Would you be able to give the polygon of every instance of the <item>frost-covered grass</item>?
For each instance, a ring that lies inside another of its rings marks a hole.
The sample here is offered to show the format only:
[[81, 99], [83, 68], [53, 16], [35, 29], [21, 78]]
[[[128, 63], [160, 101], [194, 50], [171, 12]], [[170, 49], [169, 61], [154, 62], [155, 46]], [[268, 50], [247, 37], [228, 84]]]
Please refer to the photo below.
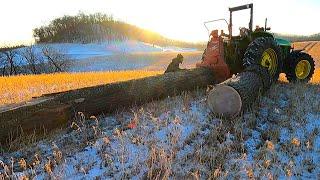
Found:
[[10, 153], [2, 153], [0, 157], [0, 177], [26, 177], [38, 179], [50, 178], [94, 179], [92, 178], [137, 179], [145, 178], [152, 179], [160, 179], [164, 178], [181, 179], [191, 178], [200, 179], [214, 178], [223, 179], [240, 179], [254, 178], [261, 179], [294, 177], [300, 179], [318, 179], [320, 172], [320, 132], [320, 84], [298, 84], [278, 83], [272, 87], [268, 93], [261, 97], [248, 112], [233, 120], [220, 119], [212, 116], [207, 108], [205, 92], [201, 90], [191, 93], [185, 93], [177, 97], [170, 97], [162, 101], [154, 102], [122, 112], [110, 115], [98, 117], [85, 117], [82, 113], [64, 130], [35, 144]]

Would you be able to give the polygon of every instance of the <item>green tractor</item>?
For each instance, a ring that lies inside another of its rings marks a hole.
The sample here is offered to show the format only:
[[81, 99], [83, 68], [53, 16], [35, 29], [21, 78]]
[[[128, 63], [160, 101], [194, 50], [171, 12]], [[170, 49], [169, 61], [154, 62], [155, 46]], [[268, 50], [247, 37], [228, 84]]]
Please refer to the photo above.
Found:
[[[204, 66], [212, 68], [215, 73], [219, 75], [221, 81], [228, 78], [233, 74], [239, 73], [249, 66], [258, 64], [268, 69], [270, 75], [274, 81], [278, 80], [280, 73], [285, 73], [289, 82], [308, 82], [311, 78], [315, 69], [315, 64], [313, 58], [308, 54], [302, 50], [294, 50], [291, 43], [287, 40], [275, 38], [273, 34], [269, 32], [270, 28], [267, 25], [267, 18], [264, 27], [257, 26], [253, 31], [253, 4], [248, 4], [246, 5], [230, 8], [229, 7], [230, 15], [230, 19], [229, 24], [225, 19], [221, 19], [205, 22], [205, 27], [209, 30], [206, 24], [212, 22], [221, 21], [227, 23], [229, 34], [225, 34], [222, 30], [213, 30], [210, 34], [210, 39], [203, 54], [201, 63], [197, 64], [197, 66]], [[245, 9], [250, 9], [250, 19], [248, 28], [243, 27], [239, 29], [240, 31], [239, 35], [233, 36], [232, 30], [233, 26], [232, 19], [233, 12], [243, 10]]]

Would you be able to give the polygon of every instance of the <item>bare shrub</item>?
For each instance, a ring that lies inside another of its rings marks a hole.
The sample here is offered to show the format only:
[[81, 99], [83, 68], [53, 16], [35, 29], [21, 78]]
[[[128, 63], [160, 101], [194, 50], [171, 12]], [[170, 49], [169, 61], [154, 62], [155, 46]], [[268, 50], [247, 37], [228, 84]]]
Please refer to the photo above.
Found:
[[44, 63], [43, 59], [40, 54], [36, 52], [36, 49], [34, 45], [30, 45], [30, 46], [25, 47], [21, 53], [21, 54], [24, 58], [26, 60], [27, 66], [28, 71], [29, 71], [33, 74], [39, 74], [43, 72], [45, 67], [44, 68]]
[[18, 47], [11, 47], [7, 46], [3, 48], [1, 48], [0, 53], [2, 57], [0, 57], [1, 59], [2, 70], [2, 74], [5, 75], [15, 75], [19, 73], [18, 68], [19, 70], [18, 64], [15, 60], [15, 58], [18, 54], [18, 51], [15, 49]]
[[6, 61], [5, 56], [1, 51], [0, 53], [0, 66], [1, 70], [0, 68], [1, 72], [2, 77], [3, 76], [7, 74], [6, 71]]
[[42, 49], [43, 56], [48, 60], [46, 70], [48, 72], [64, 72], [68, 70], [70, 66], [71, 61], [69, 57], [65, 54], [61, 52], [62, 51], [49, 46], [44, 46]]

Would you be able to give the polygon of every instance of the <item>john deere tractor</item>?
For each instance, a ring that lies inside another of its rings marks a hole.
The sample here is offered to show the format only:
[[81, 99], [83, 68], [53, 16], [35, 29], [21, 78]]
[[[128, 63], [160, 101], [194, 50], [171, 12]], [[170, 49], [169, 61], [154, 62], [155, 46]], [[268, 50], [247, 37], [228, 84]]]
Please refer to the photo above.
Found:
[[[227, 79], [233, 74], [239, 73], [249, 66], [258, 64], [268, 69], [270, 75], [274, 81], [278, 79], [280, 73], [285, 73], [289, 82], [308, 82], [314, 73], [315, 65], [313, 58], [302, 49], [300, 50], [294, 50], [289, 41], [282, 39], [275, 38], [273, 34], [269, 32], [270, 28], [267, 25], [267, 18], [264, 27], [257, 26], [253, 30], [253, 3], [236, 7], [229, 8], [230, 14], [229, 24], [226, 19], [221, 19], [205, 22], [205, 27], [209, 30], [206, 24], [212, 22], [221, 21], [227, 24], [228, 28], [228, 34], [224, 33], [223, 30], [213, 30], [210, 34], [210, 39], [203, 54], [202, 62], [197, 64], [197, 66], [205, 66], [213, 69], [220, 79], [220, 81]], [[239, 28], [239, 35], [233, 36], [233, 27], [232, 16], [235, 11], [245, 10], [246, 9], [250, 9], [250, 19], [248, 28], [244, 27]]]

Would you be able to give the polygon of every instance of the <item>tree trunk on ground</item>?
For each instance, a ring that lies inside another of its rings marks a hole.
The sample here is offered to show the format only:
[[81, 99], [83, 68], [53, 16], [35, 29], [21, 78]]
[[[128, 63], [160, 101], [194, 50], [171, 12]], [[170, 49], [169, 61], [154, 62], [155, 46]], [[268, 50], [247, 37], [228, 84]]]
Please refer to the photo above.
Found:
[[241, 73], [215, 86], [208, 94], [208, 105], [212, 112], [216, 115], [221, 117], [232, 118], [240, 114], [241, 111], [247, 109], [256, 100], [259, 95], [269, 89], [271, 84], [271, 80], [268, 72], [265, 68], [258, 66], [251, 66]]
[[198, 88], [202, 88], [214, 83], [214, 78], [211, 70], [204, 68], [197, 68], [197, 69], [182, 71], [156, 76], [146, 78], [111, 84], [85, 88], [66, 92], [46, 95], [35, 99], [29, 102], [14, 106], [0, 109], [0, 142], [4, 142], [10, 133], [14, 138], [21, 134], [21, 131], [26, 134], [34, 132], [38, 133], [42, 133], [44, 129], [49, 130], [62, 126], [72, 119], [77, 112], [82, 112], [88, 117], [92, 115], [98, 115], [102, 113], [111, 113], [115, 111], [135, 105], [140, 105], [150, 101], [180, 94], [183, 91], [189, 91]]

